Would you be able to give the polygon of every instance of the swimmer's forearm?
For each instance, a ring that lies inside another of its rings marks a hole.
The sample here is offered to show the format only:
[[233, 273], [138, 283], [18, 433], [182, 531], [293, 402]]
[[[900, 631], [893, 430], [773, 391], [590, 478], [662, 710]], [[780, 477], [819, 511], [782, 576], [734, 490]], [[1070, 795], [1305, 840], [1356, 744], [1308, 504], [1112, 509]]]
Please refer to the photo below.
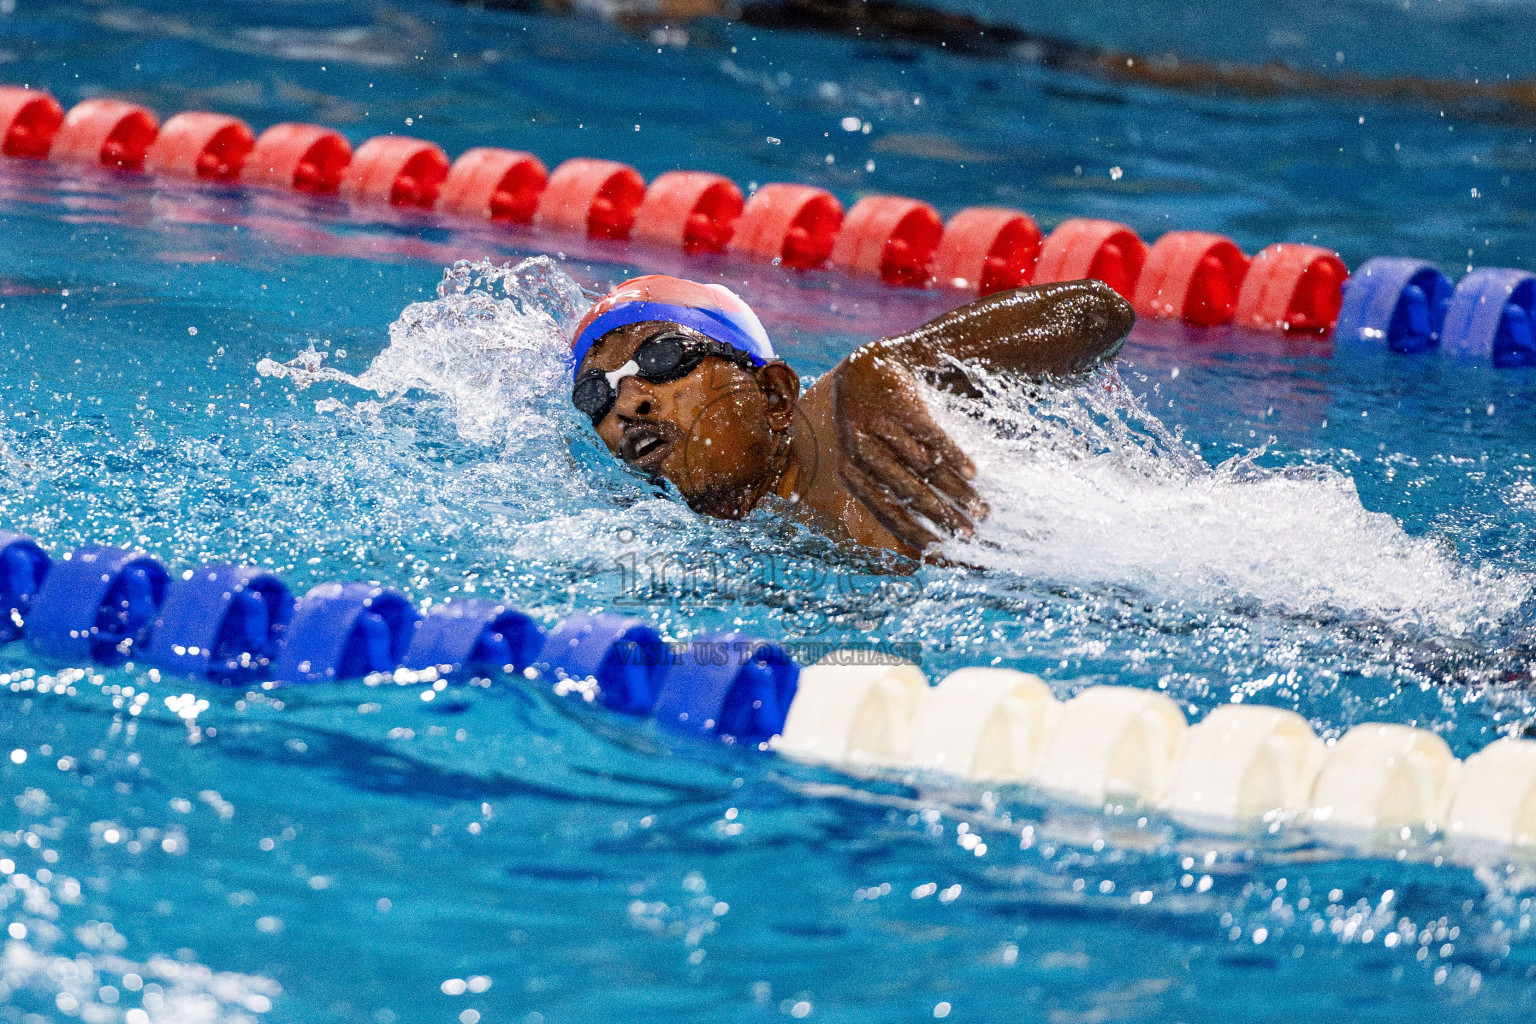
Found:
[[1108, 286], [1099, 281], [1077, 281], [1022, 288], [994, 294], [947, 313], [905, 335], [884, 339], [871, 345], [882, 355], [897, 359], [912, 369], [944, 371], [953, 359], [994, 370], [1030, 374], [1068, 375], [1083, 372], [1102, 360], [1112, 357], [1119, 349], [1135, 320], [1131, 306]]

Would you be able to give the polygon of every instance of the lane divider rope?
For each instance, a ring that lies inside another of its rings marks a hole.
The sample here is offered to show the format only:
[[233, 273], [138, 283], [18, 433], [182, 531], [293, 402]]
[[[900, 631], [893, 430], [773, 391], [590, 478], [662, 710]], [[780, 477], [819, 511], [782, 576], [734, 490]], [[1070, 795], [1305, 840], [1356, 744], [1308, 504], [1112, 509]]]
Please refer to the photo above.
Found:
[[894, 286], [952, 288], [984, 294], [1020, 285], [1095, 277], [1113, 286], [1147, 319], [1176, 319], [1201, 328], [1228, 325], [1266, 332], [1326, 334], [1407, 354], [1440, 347], [1459, 359], [1502, 367], [1536, 365], [1536, 276], [1515, 269], [1485, 268], [1468, 273], [1454, 287], [1430, 265], [1396, 258], [1372, 258], [1352, 276], [1335, 252], [1313, 245], [1277, 242], [1249, 258], [1227, 237], [1206, 232], [1172, 231], [1149, 246], [1123, 223], [1081, 218], [1065, 220], [1043, 238], [1035, 221], [1022, 211], [991, 207], [966, 207], [944, 222], [935, 207], [914, 198], [867, 195], [847, 209], [827, 190], [789, 183], [768, 183], [746, 198], [729, 178], [701, 171], [666, 171], [649, 184], [626, 163], [575, 157], [549, 171], [535, 155], [510, 149], [475, 147], [453, 161], [430, 141], [394, 135], [373, 137], [354, 149], [341, 134], [320, 126], [284, 122], [256, 135], [240, 119], [201, 110], [176, 114], [161, 126], [153, 111], [107, 97], [85, 100], [66, 113], [56, 99], [40, 90], [0, 85], [0, 154], [17, 159], [43, 159], [179, 178], [339, 196], [355, 204], [395, 205], [618, 241], [633, 239], [695, 253], [727, 252], [804, 271], [829, 265]]
[[651, 716], [664, 728], [844, 768], [920, 769], [982, 782], [1024, 783], [1089, 806], [1141, 805], [1200, 825], [1292, 821], [1358, 830], [1416, 829], [1518, 846], [1536, 845], [1536, 741], [1502, 738], [1461, 762], [1434, 732], [1397, 724], [1358, 724], [1327, 745], [1296, 712], [1239, 703], [1216, 708], [1194, 726], [1166, 693], [1125, 686], [1092, 686], [1063, 703], [1039, 677], [1008, 669], [965, 667], [932, 686], [918, 665], [839, 651], [803, 669], [779, 646], [738, 632], [711, 634], [680, 648], [643, 620], [608, 614], [573, 614], [548, 631], [520, 610], [485, 600], [456, 600], [422, 615], [395, 590], [360, 582], [319, 584], [300, 599], [274, 574], [244, 565], [202, 565], [173, 574], [154, 557], [128, 548], [86, 545], [53, 559], [30, 537], [0, 532], [0, 643], [24, 640], [37, 656], [118, 666], [130, 660], [212, 683], [246, 686], [306, 685], [394, 673], [397, 681], [437, 683], [502, 672], [547, 682], [557, 693], [633, 717]]

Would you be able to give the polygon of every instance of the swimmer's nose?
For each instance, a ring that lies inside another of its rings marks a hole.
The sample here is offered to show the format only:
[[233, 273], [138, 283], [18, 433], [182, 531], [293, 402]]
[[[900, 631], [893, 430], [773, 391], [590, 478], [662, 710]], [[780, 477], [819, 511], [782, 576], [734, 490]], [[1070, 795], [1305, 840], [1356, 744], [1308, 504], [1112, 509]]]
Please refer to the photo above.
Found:
[[650, 384], [634, 376], [630, 376], [621, 381], [613, 412], [622, 419], [654, 418], [658, 411], [658, 402]]

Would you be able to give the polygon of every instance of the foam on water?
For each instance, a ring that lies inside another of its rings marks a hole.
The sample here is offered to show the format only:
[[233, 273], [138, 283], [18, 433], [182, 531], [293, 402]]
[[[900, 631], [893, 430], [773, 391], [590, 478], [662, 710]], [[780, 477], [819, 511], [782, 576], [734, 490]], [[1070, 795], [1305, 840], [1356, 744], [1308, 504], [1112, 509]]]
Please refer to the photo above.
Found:
[[1448, 542], [1431, 537], [1410, 537], [1394, 517], [1363, 508], [1352, 479], [1331, 467], [1305, 464], [1272, 471], [1259, 465], [1263, 447], [1211, 468], [1191, 445], [1165, 428], [1110, 369], [1079, 389], [1026, 388], [998, 379], [980, 379], [981, 399], [929, 393], [941, 421], [978, 465], [978, 488], [993, 508], [971, 542], [951, 541], [944, 550], [959, 560], [1083, 587], [1107, 584], [1129, 588], [1155, 600], [1222, 603], [1255, 602], [1293, 613], [1361, 616], [1457, 634], [1513, 620], [1533, 586], [1528, 576], [1462, 562]]

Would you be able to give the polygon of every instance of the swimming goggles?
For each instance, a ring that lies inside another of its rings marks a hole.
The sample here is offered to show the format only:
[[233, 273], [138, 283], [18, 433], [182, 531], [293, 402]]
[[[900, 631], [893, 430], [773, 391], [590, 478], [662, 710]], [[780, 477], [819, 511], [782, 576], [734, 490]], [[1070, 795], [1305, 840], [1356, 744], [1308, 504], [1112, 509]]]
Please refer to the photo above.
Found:
[[572, 400], [577, 410], [590, 417], [594, 426], [598, 425], [611, 410], [617, 398], [617, 389], [624, 378], [634, 376], [651, 383], [665, 383], [681, 379], [695, 370], [705, 357], [713, 355], [750, 370], [757, 367], [749, 355], [725, 344], [706, 339], [691, 337], [667, 329], [649, 338], [636, 349], [630, 360], [617, 370], [605, 371], [595, 368], [586, 372], [575, 383]]

